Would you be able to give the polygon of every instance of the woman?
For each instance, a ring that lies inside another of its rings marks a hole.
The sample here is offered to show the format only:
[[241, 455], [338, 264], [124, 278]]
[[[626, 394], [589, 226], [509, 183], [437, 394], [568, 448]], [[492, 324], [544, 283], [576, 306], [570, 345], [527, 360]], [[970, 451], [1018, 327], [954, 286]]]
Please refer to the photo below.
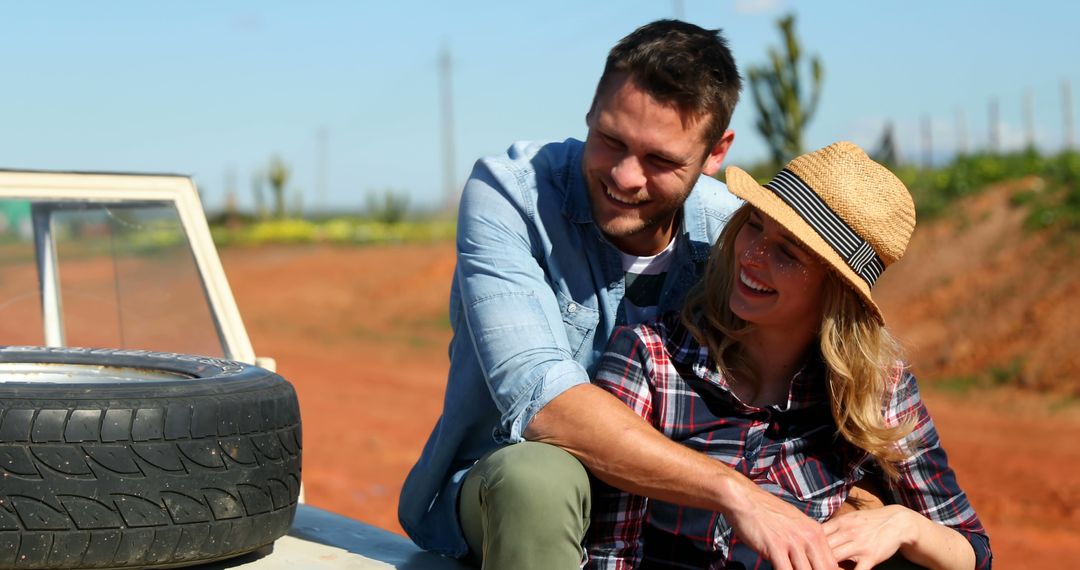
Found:
[[[747, 202], [731, 219], [713, 252], [701, 283], [690, 295], [681, 315], [668, 315], [654, 324], [616, 330], [594, 381], [617, 396], [669, 437], [723, 461], [822, 523], [836, 559], [854, 561], [858, 570], [868, 569], [898, 552], [910, 561], [931, 568], [990, 568], [991, 556], [985, 531], [957, 483], [911, 374], [906, 371], [870, 290], [883, 269], [901, 257], [915, 225], [914, 205], [903, 183], [852, 143], [841, 142], [795, 159], [764, 188], [738, 167], [726, 169], [729, 189]], [[593, 519], [588, 546], [590, 568], [633, 568], [637, 567], [760, 568], [760, 559], [736, 538], [721, 515], [626, 494], [600, 484], [594, 495]], [[877, 484], [890, 506], [836, 515], [855, 483]]]

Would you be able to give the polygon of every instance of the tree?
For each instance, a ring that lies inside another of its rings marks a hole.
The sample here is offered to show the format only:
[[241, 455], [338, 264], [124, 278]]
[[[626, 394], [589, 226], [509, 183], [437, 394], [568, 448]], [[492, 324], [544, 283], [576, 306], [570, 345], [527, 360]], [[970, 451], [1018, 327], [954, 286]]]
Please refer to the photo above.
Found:
[[893, 124], [891, 121], [885, 124], [882, 135], [880, 139], [877, 148], [869, 155], [875, 160], [891, 168], [899, 164], [899, 152]]
[[368, 193], [365, 214], [370, 219], [389, 224], [394, 224], [403, 221], [408, 214], [409, 206], [409, 196], [403, 192], [393, 189], [386, 189], [380, 197], [373, 193]]
[[291, 173], [287, 165], [278, 156], [274, 156], [271, 160], [266, 173], [267, 179], [273, 192], [274, 206], [274, 217], [278, 219], [284, 219], [286, 215], [285, 196], [285, 188]]
[[770, 65], [749, 68], [749, 77], [758, 118], [756, 126], [770, 148], [771, 158], [775, 165], [781, 165], [803, 152], [802, 137], [804, 129], [816, 111], [820, 98], [823, 70], [820, 59], [816, 56], [809, 57], [810, 76], [812, 80], [809, 102], [804, 99], [801, 66], [802, 55], [800, 44], [794, 33], [795, 16], [790, 14], [777, 21], [784, 41], [784, 54], [774, 47], [769, 48]]
[[264, 173], [260, 170], [256, 170], [252, 175], [251, 180], [252, 190], [254, 195], [256, 215], [257, 219], [263, 219], [267, 217], [263, 188], [264, 182]]

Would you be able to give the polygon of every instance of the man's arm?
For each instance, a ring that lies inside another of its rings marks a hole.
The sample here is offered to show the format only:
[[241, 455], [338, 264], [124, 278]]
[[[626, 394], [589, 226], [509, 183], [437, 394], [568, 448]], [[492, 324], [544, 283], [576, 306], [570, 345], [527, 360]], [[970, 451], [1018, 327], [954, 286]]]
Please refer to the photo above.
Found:
[[559, 305], [541, 261], [543, 253], [539, 244], [546, 228], [538, 227], [536, 198], [530, 195], [529, 174], [519, 162], [527, 151], [516, 145], [509, 150], [509, 158], [485, 159], [477, 163], [463, 191], [458, 220], [456, 283], [458, 298], [467, 323], [467, 331], [457, 331], [471, 336], [477, 359], [491, 396], [500, 414], [499, 436], [507, 442], [523, 441], [522, 432], [535, 413], [553, 397], [573, 385], [589, 383], [588, 374], [580, 364], [573, 360]]
[[528, 439], [557, 445], [578, 458], [596, 477], [613, 486], [631, 493], [682, 505], [721, 512], [742, 540], [773, 563], [777, 570], [809, 568], [833, 570], [837, 567], [821, 526], [792, 506], [758, 487], [751, 481], [724, 464], [672, 441], [656, 430], [612, 395], [593, 385], [582, 385], [571, 388], [554, 399], [535, 416], [524, 433]]
[[[678, 503], [721, 511], [747, 544], [771, 560], [778, 570], [808, 568], [833, 570], [835, 566], [820, 526], [726, 466], [668, 440], [612, 396], [591, 385], [585, 369], [572, 359], [557, 300], [532, 250], [533, 231], [528, 204], [523, 201], [517, 174], [496, 163], [480, 162], [464, 188], [459, 214], [458, 253], [458, 284], [469, 330], [493, 400], [501, 413], [501, 430], [508, 442], [525, 438], [556, 444], [576, 456], [600, 479], [629, 492]], [[634, 441], [632, 446], [613, 446], [614, 441]]]

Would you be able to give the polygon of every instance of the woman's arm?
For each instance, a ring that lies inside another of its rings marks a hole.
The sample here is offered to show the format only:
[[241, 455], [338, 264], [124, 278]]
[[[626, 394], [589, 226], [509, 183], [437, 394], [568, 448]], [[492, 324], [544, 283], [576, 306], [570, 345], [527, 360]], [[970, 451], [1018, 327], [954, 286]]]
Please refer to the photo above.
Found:
[[989, 569], [992, 559], [985, 530], [956, 480], [931, 418], [921, 398], [914, 378], [910, 373], [900, 372], [896, 388], [886, 411], [886, 420], [891, 426], [911, 420], [915, 428], [900, 443], [910, 456], [898, 465], [899, 477], [894, 481], [880, 481], [881, 488], [888, 490], [890, 506], [842, 515], [825, 524], [825, 530], [837, 559], [856, 560], [860, 570], [886, 559], [898, 551], [908, 560], [930, 568]]

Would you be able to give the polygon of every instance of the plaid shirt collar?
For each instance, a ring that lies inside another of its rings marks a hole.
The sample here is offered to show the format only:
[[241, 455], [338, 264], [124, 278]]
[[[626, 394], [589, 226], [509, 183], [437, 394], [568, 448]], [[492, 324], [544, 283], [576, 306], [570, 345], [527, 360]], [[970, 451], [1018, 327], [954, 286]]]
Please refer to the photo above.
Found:
[[[741, 402], [732, 389], [730, 379], [724, 374], [718, 371], [715, 362], [711, 357], [707, 348], [702, 346], [688, 329], [682, 325], [677, 314], [670, 314], [656, 325], [664, 330], [661, 335], [665, 340], [665, 345], [673, 365], [686, 377], [688, 370], [690, 375], [719, 388], [721, 392], [738, 411], [750, 412], [762, 409]], [[765, 407], [781, 413], [815, 407], [828, 400], [827, 386], [825, 380], [825, 366], [818, 350], [794, 375], [791, 380], [786, 401], [782, 404], [769, 405]]]

